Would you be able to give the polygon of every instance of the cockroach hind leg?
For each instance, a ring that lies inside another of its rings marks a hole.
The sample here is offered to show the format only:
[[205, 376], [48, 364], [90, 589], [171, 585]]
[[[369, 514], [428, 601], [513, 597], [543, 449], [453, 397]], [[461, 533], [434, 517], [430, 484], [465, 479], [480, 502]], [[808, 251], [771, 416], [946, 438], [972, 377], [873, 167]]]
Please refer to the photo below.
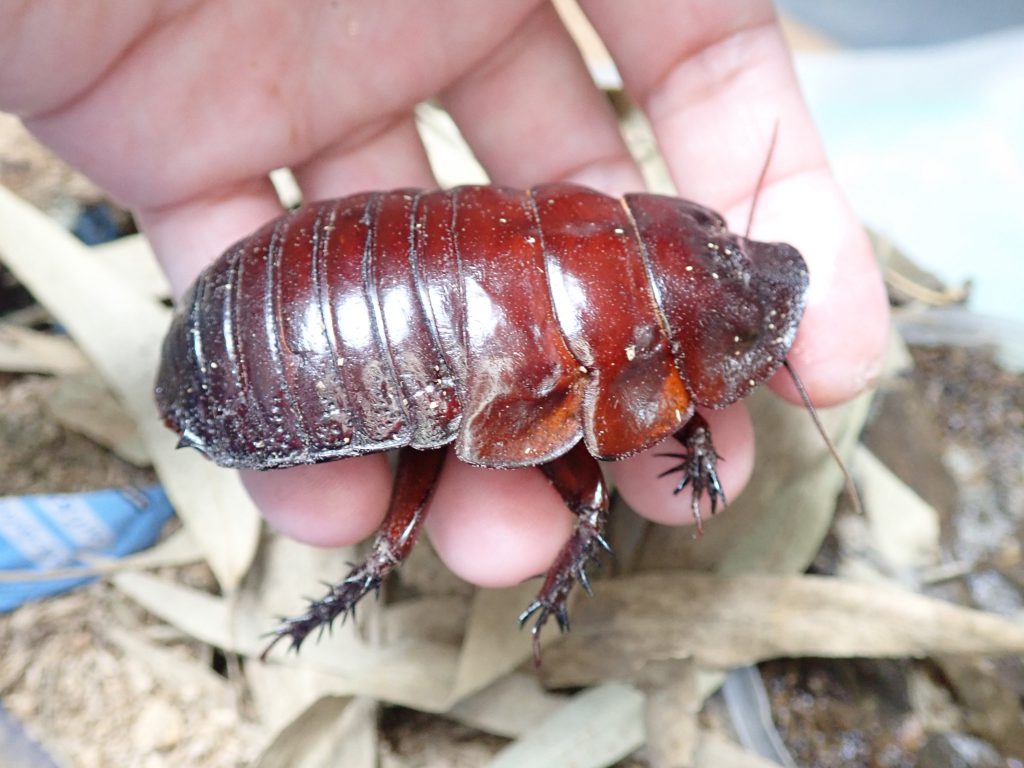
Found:
[[554, 617], [562, 633], [570, 631], [568, 599], [574, 585], [578, 583], [588, 595], [592, 595], [592, 589], [586, 570], [589, 564], [596, 563], [598, 552], [611, 549], [602, 536], [598, 526], [603, 524], [605, 515], [600, 515], [598, 525], [589, 522], [582, 516], [579, 524], [546, 575], [544, 583], [536, 597], [517, 618], [521, 628], [532, 618], [536, 617], [531, 628], [534, 664], [539, 667], [541, 662], [540, 635], [549, 617]]
[[609, 509], [608, 490], [597, 462], [581, 441], [566, 454], [539, 467], [576, 517], [576, 525], [569, 539], [546, 574], [544, 582], [536, 597], [518, 617], [520, 626], [525, 625], [532, 617], [536, 616], [531, 629], [535, 666], [541, 665], [540, 634], [549, 617], [554, 616], [561, 631], [568, 632], [570, 628], [567, 600], [574, 585], [578, 582], [589, 595], [592, 589], [585, 570], [591, 562], [596, 562], [601, 549], [610, 553], [610, 546], [603, 536]]
[[725, 506], [727, 500], [717, 473], [717, 462], [722, 459], [715, 450], [711, 438], [709, 426], [704, 418], [698, 414], [694, 414], [681, 430], [673, 436], [684, 448], [684, 453], [665, 453], [657, 455], [678, 459], [679, 462], [658, 475], [659, 478], [678, 473], [682, 473], [679, 481], [673, 490], [674, 495], [681, 493], [688, 485], [691, 489], [691, 510], [696, 526], [696, 536], [703, 534], [703, 517], [700, 510], [701, 499], [706, 494], [709, 499], [712, 516], [716, 513], [720, 505]]
[[372, 556], [366, 562], [355, 567], [344, 580], [335, 585], [327, 584], [329, 591], [323, 598], [312, 600], [304, 613], [298, 616], [280, 619], [279, 626], [263, 636], [273, 638], [260, 655], [260, 661], [266, 661], [272, 649], [286, 637], [290, 639], [289, 651], [297, 652], [306, 638], [315, 630], [319, 631], [318, 637], [322, 637], [324, 631], [332, 631], [334, 621], [340, 616], [343, 622], [351, 615], [354, 620], [358, 602], [368, 593], [379, 589], [387, 569], [382, 569]]
[[387, 575], [401, 563], [414, 545], [426, 514], [430, 499], [444, 461], [445, 449], [419, 450], [404, 447], [399, 453], [395, 482], [387, 514], [379, 529], [371, 551], [362, 563], [350, 565], [350, 571], [340, 583], [328, 585], [328, 593], [322, 598], [311, 601], [304, 614], [284, 621], [269, 634], [275, 637], [260, 657], [265, 659], [273, 647], [285, 637], [291, 638], [291, 648], [297, 651], [307, 636], [315, 629], [330, 628], [339, 616], [344, 621], [351, 616], [354, 621], [357, 603], [371, 591], [378, 593]]
[[[570, 632], [570, 624], [567, 601], [574, 582], [579, 584], [588, 596], [593, 596], [593, 590], [585, 569], [590, 563], [599, 564], [593, 547], [584, 547], [581, 553], [564, 557], [567, 549], [574, 553], [581, 547], [574, 543], [575, 535], [563, 551], [563, 554], [548, 573], [544, 585], [534, 600], [516, 617], [521, 628], [536, 614], [536, 619], [531, 630], [533, 641], [533, 654], [535, 665], [540, 666], [540, 634], [549, 617], [554, 614], [561, 633]], [[593, 544], [610, 552], [607, 542], [596, 534], [593, 538]], [[599, 545], [597, 539], [602, 539]], [[569, 563], [563, 562], [572, 559]]]

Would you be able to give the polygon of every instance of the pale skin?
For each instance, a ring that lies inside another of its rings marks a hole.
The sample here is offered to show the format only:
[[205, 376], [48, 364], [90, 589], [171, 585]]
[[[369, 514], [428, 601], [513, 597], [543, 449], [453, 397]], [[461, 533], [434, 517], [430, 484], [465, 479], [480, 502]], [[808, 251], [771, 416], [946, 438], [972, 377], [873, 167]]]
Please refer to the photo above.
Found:
[[[402, 186], [436, 186], [412, 122], [412, 107], [425, 97], [440, 96], [495, 183], [519, 186], [569, 179], [614, 194], [642, 189], [641, 177], [617, 130], [616, 121], [551, 7], [537, 0], [417, 0], [282, 3], [269, 0], [150, 0], [79, 3], [28, 0], [0, 5], [0, 109], [18, 113], [38, 137], [135, 211], [178, 295], [223, 249], [281, 212], [266, 172], [291, 166], [307, 200]], [[627, 89], [650, 120], [680, 195], [718, 210], [742, 233], [775, 123], [780, 129], [751, 233], [758, 239], [787, 241], [801, 250], [812, 272], [809, 305], [790, 358], [817, 404], [842, 403], [871, 384], [878, 370], [889, 318], [884, 291], [864, 233], [836, 185], [798, 88], [770, 2], [762, 0], [582, 0], [581, 5], [617, 62]], [[449, 458], [426, 526], [436, 548], [451, 570], [482, 586], [510, 585], [546, 569], [569, 533], [573, 520], [537, 470], [496, 471], [473, 468]], [[245, 485], [271, 526], [297, 539], [325, 547], [351, 543], [370, 535], [384, 514], [391, 479], [382, 454], [309, 467], [244, 475]], [[670, 493], [677, 478], [654, 479], [670, 460], [653, 458], [655, 450], [607, 467], [621, 490], [640, 513], [661, 523], [691, 523], [688, 498]], [[722, 463], [718, 467], [728, 499], [738, 496], [754, 463], [750, 422], [742, 405], [707, 414]], [[799, 402], [791, 384], [777, 376], [769, 385], [788, 401]]]

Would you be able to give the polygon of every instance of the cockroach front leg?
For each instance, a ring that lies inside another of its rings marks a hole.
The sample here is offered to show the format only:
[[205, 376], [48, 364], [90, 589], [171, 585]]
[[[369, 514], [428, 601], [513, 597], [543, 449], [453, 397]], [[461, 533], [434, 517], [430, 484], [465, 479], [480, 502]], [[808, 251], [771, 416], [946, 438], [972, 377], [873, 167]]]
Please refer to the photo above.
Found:
[[678, 472], [682, 473], [680, 480], [672, 492], [677, 495], [690, 485], [692, 494], [691, 507], [699, 535], [703, 532], [702, 517], [700, 511], [700, 499], [706, 493], [710, 499], [712, 516], [717, 511], [719, 500], [724, 507], [726, 498], [719, 480], [716, 468], [717, 462], [721, 457], [715, 452], [707, 422], [701, 415], [695, 413], [674, 437], [685, 449], [683, 453], [670, 453], [657, 455], [679, 459], [681, 462], [659, 474], [659, 478]]
[[330, 625], [340, 615], [354, 614], [357, 602], [371, 591], [378, 591], [385, 577], [400, 564], [412, 549], [422, 525], [446, 455], [446, 448], [422, 451], [404, 447], [400, 451], [394, 484], [387, 514], [377, 533], [371, 552], [362, 563], [356, 565], [342, 581], [331, 587], [329, 593], [321, 599], [313, 601], [303, 615], [284, 619], [272, 633], [275, 637], [261, 655], [264, 660], [275, 645], [285, 637], [290, 638], [292, 649], [297, 650], [312, 631]]
[[549, 616], [554, 615], [562, 633], [569, 630], [567, 600], [573, 586], [577, 581], [589, 595], [591, 591], [586, 571], [588, 563], [596, 557], [600, 548], [610, 553], [610, 548], [604, 537], [609, 505], [607, 488], [597, 462], [580, 443], [565, 455], [540, 467], [578, 520], [571, 536], [546, 574], [545, 581], [537, 596], [519, 616], [520, 627], [536, 614], [532, 629], [534, 663], [540, 665], [540, 633]]

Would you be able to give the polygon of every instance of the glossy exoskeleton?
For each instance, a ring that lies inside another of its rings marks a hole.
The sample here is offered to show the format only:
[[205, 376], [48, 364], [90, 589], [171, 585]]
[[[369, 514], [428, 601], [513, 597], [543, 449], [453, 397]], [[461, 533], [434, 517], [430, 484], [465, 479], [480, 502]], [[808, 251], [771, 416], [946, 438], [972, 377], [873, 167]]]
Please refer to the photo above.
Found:
[[500, 468], [539, 466], [579, 520], [522, 622], [535, 612], [534, 639], [550, 614], [567, 627], [566, 598], [575, 581], [588, 588], [584, 566], [601, 546], [609, 498], [596, 460], [622, 459], [673, 435], [682, 443], [680, 486], [691, 485], [696, 518], [701, 494], [722, 500], [710, 435], [694, 405], [719, 408], [737, 401], [772, 375], [785, 359], [803, 311], [808, 272], [800, 255], [789, 245], [759, 243], [729, 232], [721, 216], [690, 201], [638, 193], [618, 199], [563, 182], [522, 190], [490, 186], [366, 193], [300, 207], [233, 246], [201, 275], [181, 304], [165, 342], [156, 395], [162, 415], [183, 441], [223, 466], [270, 469], [401, 448], [391, 505], [369, 558], [300, 617], [285, 621], [276, 632], [298, 646], [311, 630], [352, 609], [407, 553], [424, 516], [449, 443], [465, 463]]

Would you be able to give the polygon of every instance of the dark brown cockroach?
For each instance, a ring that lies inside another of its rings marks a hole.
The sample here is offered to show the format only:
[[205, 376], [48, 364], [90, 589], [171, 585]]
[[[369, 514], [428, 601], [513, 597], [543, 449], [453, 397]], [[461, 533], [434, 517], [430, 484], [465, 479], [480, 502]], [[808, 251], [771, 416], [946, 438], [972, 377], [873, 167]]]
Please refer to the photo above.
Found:
[[523, 191], [491, 186], [367, 193], [301, 207], [234, 245], [199, 277], [181, 304], [165, 342], [156, 395], [164, 420], [190, 445], [223, 466], [262, 469], [309, 464], [401, 447], [393, 497], [372, 553], [325, 597], [277, 628], [275, 642], [286, 635], [296, 648], [311, 631], [352, 609], [408, 552], [423, 519], [449, 443], [463, 462], [495, 468], [538, 466], [579, 520], [573, 534], [548, 572], [537, 598], [520, 617], [522, 623], [535, 613], [534, 640], [550, 614], [567, 629], [566, 597], [575, 581], [589, 590], [584, 567], [602, 546], [609, 498], [596, 460], [623, 459], [674, 435], [682, 445], [679, 487], [693, 488], [693, 512], [699, 523], [698, 499], [706, 492], [714, 506], [724, 499], [715, 470], [716, 456], [705, 421], [694, 410], [696, 405], [717, 408], [732, 404], [769, 378], [785, 360], [803, 312], [808, 269], [798, 252], [788, 245], [757, 242], [729, 232], [721, 216], [690, 201], [644, 193], [615, 198], [564, 182]]

